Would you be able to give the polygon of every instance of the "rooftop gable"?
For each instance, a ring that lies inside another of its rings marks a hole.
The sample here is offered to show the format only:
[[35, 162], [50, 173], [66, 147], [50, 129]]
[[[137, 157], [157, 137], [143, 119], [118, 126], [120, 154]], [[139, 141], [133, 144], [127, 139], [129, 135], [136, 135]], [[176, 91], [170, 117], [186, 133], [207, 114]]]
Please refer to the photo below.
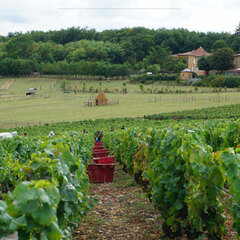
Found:
[[208, 56], [211, 54], [209, 53], [201, 47], [197, 48], [199, 49], [193, 50], [190, 52], [188, 52], [176, 54], [178, 56], [192, 56], [199, 57], [203, 55]]

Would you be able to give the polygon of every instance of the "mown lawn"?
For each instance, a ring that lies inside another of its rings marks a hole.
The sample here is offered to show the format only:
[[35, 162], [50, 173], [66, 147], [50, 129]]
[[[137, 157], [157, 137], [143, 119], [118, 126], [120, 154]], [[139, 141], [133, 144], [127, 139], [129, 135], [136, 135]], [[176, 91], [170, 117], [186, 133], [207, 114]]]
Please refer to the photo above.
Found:
[[[97, 93], [85, 93], [79, 92], [75, 93], [66, 93], [64, 94], [60, 91], [61, 81], [57, 82], [56, 89], [52, 89], [57, 80], [45, 79], [16, 79], [13, 85], [6, 91], [0, 93], [1, 94], [9, 94], [9, 96], [19, 95], [24, 96], [29, 87], [37, 87], [39, 96], [34, 98], [26, 99], [18, 99], [0, 98], [0, 128], [11, 127], [34, 124], [68, 121], [74, 121], [86, 119], [108, 118], [127, 117], [142, 117], [147, 114], [151, 114], [184, 110], [240, 103], [240, 92], [208, 93], [167, 94], [161, 94], [141, 93], [138, 84], [131, 84], [127, 83], [128, 94], [116, 93], [121, 90], [123, 81], [113, 81], [109, 83], [104, 82], [100, 85], [98, 81], [89, 81], [85, 83], [86, 90], [90, 87], [103, 89], [108, 88], [109, 91], [115, 91], [115, 93], [107, 93], [108, 100], [115, 99], [119, 99], [119, 104], [100, 107], [88, 107], [84, 106], [84, 102], [96, 97]], [[72, 86], [72, 88], [76, 85], [80, 89], [84, 86], [83, 81], [72, 81], [68, 84]], [[194, 87], [181, 87], [175, 86], [174, 88], [180, 88], [194, 91]], [[152, 87], [167, 87], [159, 84]], [[152, 85], [145, 85], [144, 88], [151, 88]], [[114, 88], [119, 88], [119, 90], [114, 90]]]

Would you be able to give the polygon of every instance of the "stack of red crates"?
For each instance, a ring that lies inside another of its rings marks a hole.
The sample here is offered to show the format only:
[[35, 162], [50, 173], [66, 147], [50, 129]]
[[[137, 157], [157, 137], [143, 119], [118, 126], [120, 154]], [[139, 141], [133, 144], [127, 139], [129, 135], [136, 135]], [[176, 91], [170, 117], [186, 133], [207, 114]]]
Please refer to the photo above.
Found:
[[93, 149], [93, 158], [94, 164], [89, 164], [88, 166], [87, 173], [89, 177], [89, 181], [93, 183], [98, 183], [111, 182], [113, 181], [114, 167], [114, 158], [113, 156], [109, 156], [109, 151], [103, 147], [102, 142], [95, 142], [95, 145]]

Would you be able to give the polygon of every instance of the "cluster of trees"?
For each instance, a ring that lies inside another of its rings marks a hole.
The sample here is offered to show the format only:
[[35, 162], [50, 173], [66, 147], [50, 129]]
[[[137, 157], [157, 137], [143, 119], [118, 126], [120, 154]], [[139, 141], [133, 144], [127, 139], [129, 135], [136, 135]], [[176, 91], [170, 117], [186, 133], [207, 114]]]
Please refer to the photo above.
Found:
[[[52, 31], [45, 32], [41, 31], [32, 31], [25, 34], [31, 37], [32, 40], [36, 42], [52, 42], [63, 45], [81, 40], [107, 41], [120, 44], [122, 48], [128, 52], [127, 57], [137, 57], [138, 59], [142, 59], [147, 55], [150, 48], [163, 43], [171, 50], [173, 54], [183, 52], [190, 51], [201, 46], [208, 51], [212, 52], [217, 45], [216, 41], [223, 41], [227, 46], [232, 47], [234, 51], [240, 51], [240, 45], [238, 48], [235, 39], [230, 33], [218, 33], [210, 32], [206, 33], [191, 31], [186, 30], [188, 29], [173, 29], [171, 30], [162, 28], [157, 30], [144, 28], [145, 27], [125, 28], [118, 30], [105, 30], [101, 32], [97, 32], [95, 29], [77, 28], [72, 27], [64, 30]], [[4, 39], [14, 38], [22, 33], [10, 33]]]
[[127, 63], [121, 64], [109, 64], [105, 62], [101, 61], [94, 62], [88, 61], [72, 62], [68, 63], [66, 60], [52, 63], [42, 63], [41, 67], [42, 71], [43, 72], [47, 74], [66, 74], [75, 75], [73, 74], [83, 75], [102, 76], [106, 77], [121, 76], [125, 76], [129, 75], [131, 70], [131, 66]]
[[231, 45], [227, 44], [222, 38], [220, 41], [220, 39], [215, 42], [213, 46], [213, 53], [209, 56], [202, 56], [198, 61], [198, 68], [201, 70], [205, 70], [208, 76], [208, 74], [210, 70], [215, 70], [222, 71], [230, 69], [234, 67], [234, 62], [235, 52], [239, 52], [240, 50], [240, 22], [239, 24], [235, 30], [235, 32], [231, 37]]
[[[41, 31], [34, 31], [23, 34], [21, 33], [10, 33], [5, 37], [0, 37], [0, 74], [8, 74], [6, 75], [28, 73], [36, 71], [44, 73], [48, 73], [53, 72], [59, 75], [62, 69], [55, 66], [64, 65], [68, 65], [66, 73], [72, 73], [72, 69], [78, 69], [76, 73], [84, 72], [93, 75], [95, 74], [95, 65], [103, 67], [103, 69], [115, 69], [110, 71], [106, 70], [103, 75], [114, 74], [120, 70], [119, 69], [128, 67], [127, 71], [123, 71], [122, 75], [129, 73], [131, 69], [150, 71], [154, 73], [163, 72], [179, 72], [187, 66], [185, 60], [175, 60], [169, 55], [182, 52], [190, 51], [201, 46], [211, 52], [223, 47], [228, 47], [232, 49], [236, 52], [240, 51], [240, 37], [237, 32], [233, 35], [226, 33], [211, 33], [191, 32], [185, 29], [171, 29], [173, 30], [162, 29], [154, 30], [141, 27], [131, 28], [125, 28], [118, 30], [106, 30], [98, 33], [95, 29], [77, 28], [73, 27], [65, 30], [43, 32]], [[85, 70], [80, 70], [81, 66], [85, 66]], [[48, 70], [53, 67], [55, 70]], [[77, 63], [80, 66], [76, 67]]]
[[221, 48], [220, 48], [212, 53], [210, 56], [203, 56], [199, 58], [198, 63], [198, 68], [201, 70], [205, 70], [208, 76], [209, 71], [211, 70], [215, 70], [222, 71], [230, 69], [234, 67], [234, 61], [235, 55], [234, 51], [231, 48], [225, 47]]
[[130, 81], [135, 82], [135, 81], [137, 82], [144, 83], [148, 81], [156, 82], [157, 81], [174, 81], [178, 80], [179, 76], [176, 74], [172, 74], [162, 73], [164, 74], [159, 73], [161, 74], [157, 74], [145, 75], [147, 74], [141, 75], [131, 76], [130, 79]]
[[214, 75], [210, 74], [212, 75], [202, 77], [202, 79], [201, 80], [194, 83], [193, 85], [196, 86], [212, 87], [225, 88], [239, 88], [240, 86], [240, 77], [235, 75], [231, 74], [227, 76], [221, 75]]
[[9, 75], [28, 74], [32, 72], [36, 72], [60, 74], [80, 74], [95, 75], [100, 72], [102, 76], [124, 76], [130, 73], [131, 69], [131, 65], [124, 61], [124, 52], [120, 45], [109, 42], [90, 40], [82, 40], [68, 43], [64, 45], [52, 42], [34, 42], [30, 35], [25, 34], [21, 34], [14, 37], [12, 37], [7, 41], [0, 43], [0, 73], [3, 75]]
[[121, 76], [125, 76], [129, 75], [131, 71], [131, 67], [129, 63], [119, 64], [111, 64], [101, 61], [93, 62], [89, 61], [69, 62], [65, 60], [56, 62], [43, 62], [39, 64], [33, 61], [26, 59], [22, 59], [4, 58], [0, 63], [0, 71], [2, 75], [17, 75], [32, 74], [33, 70], [37, 72], [41, 72], [45, 74], [55, 74], [59, 75], [63, 74], [69, 74], [74, 75], [76, 74], [81, 75], [102, 76], [106, 77]]

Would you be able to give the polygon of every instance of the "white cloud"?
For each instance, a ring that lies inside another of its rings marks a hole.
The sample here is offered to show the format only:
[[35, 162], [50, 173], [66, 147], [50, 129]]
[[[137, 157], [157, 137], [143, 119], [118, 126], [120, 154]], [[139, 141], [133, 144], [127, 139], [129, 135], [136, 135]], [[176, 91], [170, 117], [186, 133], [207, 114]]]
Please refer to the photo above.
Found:
[[[118, 29], [124, 27], [142, 26], [150, 28], [186, 28], [190, 30], [201, 31], [215, 31], [220, 32], [222, 31], [233, 32], [239, 22], [239, 17], [240, 1], [234, 0], [210, 0], [206, 1], [194, 0], [163, 0], [159, 1], [155, 0], [123, 0], [119, 1], [115, 0], [46, 0], [7, 0], [0, 0], [1, 4], [0, 17], [0, 35], [5, 35], [9, 32], [21, 31], [24, 32], [32, 30], [52, 30], [71, 27], [74, 26], [94, 28], [100, 31], [106, 29]], [[59, 9], [62, 8], [110, 8], [181, 8], [179, 9], [157, 9], [133, 10], [129, 9], [123, 10], [107, 10], [101, 9], [97, 10], [87, 9]]]

